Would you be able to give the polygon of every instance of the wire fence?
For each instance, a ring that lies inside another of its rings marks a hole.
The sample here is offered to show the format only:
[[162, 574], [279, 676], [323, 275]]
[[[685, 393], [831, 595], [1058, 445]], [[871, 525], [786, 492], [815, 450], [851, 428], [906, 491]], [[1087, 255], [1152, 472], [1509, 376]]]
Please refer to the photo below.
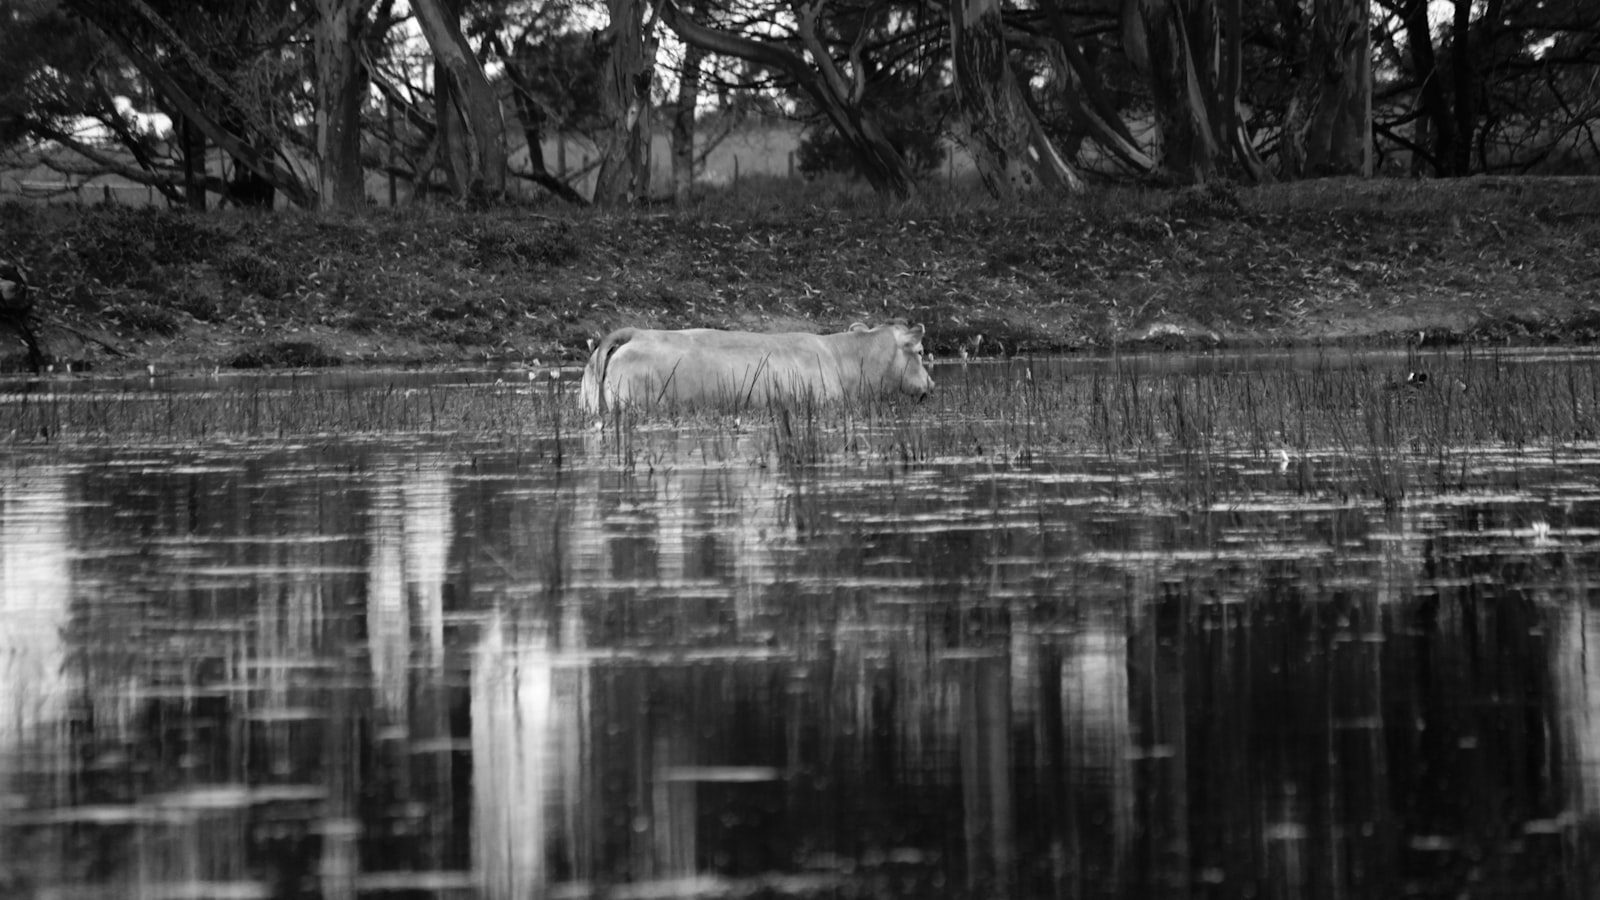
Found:
[[[0, 199], [70, 206], [116, 205], [127, 206], [164, 205], [167, 201], [160, 189], [115, 175], [71, 176], [41, 167], [24, 170], [0, 171]], [[729, 187], [751, 177], [797, 178], [797, 140], [728, 140], [703, 157], [696, 173], [696, 182], [709, 187]], [[585, 143], [556, 139], [544, 148], [543, 159], [550, 172], [585, 196], [593, 191], [598, 150]], [[370, 172], [366, 184], [367, 200], [376, 207], [408, 203], [415, 193], [407, 178], [381, 172]], [[546, 192], [528, 177], [516, 177], [531, 170], [525, 148], [514, 152], [509, 162], [513, 174], [506, 187], [513, 197], [533, 200]], [[671, 156], [664, 137], [658, 137], [651, 148], [651, 184], [657, 192], [666, 192], [671, 181]], [[210, 177], [226, 177], [227, 163], [212, 161]]]
[[134, 184], [116, 184], [92, 179], [76, 182], [66, 179], [55, 181], [8, 179], [0, 178], [0, 196], [46, 203], [78, 206], [102, 204], [110, 205], [143, 206], [165, 203], [165, 199], [154, 186]]

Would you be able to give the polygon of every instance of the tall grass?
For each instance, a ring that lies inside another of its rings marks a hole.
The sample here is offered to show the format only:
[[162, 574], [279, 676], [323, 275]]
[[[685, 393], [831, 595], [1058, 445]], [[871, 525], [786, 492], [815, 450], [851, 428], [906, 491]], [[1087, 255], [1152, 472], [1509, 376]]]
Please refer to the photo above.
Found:
[[285, 382], [255, 379], [200, 389], [164, 389], [153, 379], [149, 387], [125, 387], [114, 390], [56, 389], [47, 383], [37, 383], [0, 395], [0, 443], [18, 445], [168, 444], [207, 441], [301, 440], [322, 437], [379, 438], [421, 435], [512, 441], [535, 438], [560, 438], [575, 417], [568, 397], [552, 382], [473, 386], [405, 382], [332, 384], [309, 376]]
[[1360, 495], [1394, 506], [1416, 490], [1470, 489], [1477, 461], [1488, 453], [1548, 454], [1594, 453], [1600, 433], [1600, 361], [1586, 357], [1558, 364], [1537, 364], [1493, 352], [1419, 354], [1391, 365], [1329, 357], [1301, 367], [1262, 367], [1240, 362], [1196, 361], [1188, 369], [1156, 371], [1147, 358], [1120, 359], [1085, 374], [1062, 367], [1012, 365], [994, 377], [964, 384], [932, 401], [935, 407], [896, 418], [891, 445], [916, 451], [884, 454], [890, 459], [986, 456], [1020, 464], [1092, 454], [1108, 459], [1155, 465], [1175, 474], [1176, 487], [1190, 500], [1214, 499], [1236, 482], [1241, 460], [1277, 466], [1295, 489], [1308, 494]]
[[879, 401], [842, 405], [796, 400], [750, 403], [737, 410], [612, 408], [602, 424], [581, 415], [570, 389], [554, 381], [474, 386], [251, 381], [199, 390], [137, 389], [72, 393], [41, 388], [0, 395], [0, 442], [18, 445], [337, 439], [391, 440], [411, 436], [516, 446], [549, 463], [648, 469], [687, 465], [754, 465], [787, 469], [874, 464], [914, 466], [942, 462], [1062, 467], [1097, 458], [1121, 468], [1161, 470], [1168, 498], [1181, 503], [1212, 503], [1240, 485], [1242, 467], [1279, 471], [1287, 488], [1305, 494], [1365, 497], [1393, 507], [1416, 491], [1471, 489], [1480, 457], [1507, 453], [1556, 459], [1571, 453], [1594, 453], [1600, 440], [1600, 358], [1580, 356], [1554, 363], [1477, 350], [1384, 358], [1327, 355], [1294, 366], [1272, 359], [1205, 357], [1180, 360], [1130, 356], [1093, 364], [1047, 359], [972, 365], [965, 377], [951, 377], [927, 402]]

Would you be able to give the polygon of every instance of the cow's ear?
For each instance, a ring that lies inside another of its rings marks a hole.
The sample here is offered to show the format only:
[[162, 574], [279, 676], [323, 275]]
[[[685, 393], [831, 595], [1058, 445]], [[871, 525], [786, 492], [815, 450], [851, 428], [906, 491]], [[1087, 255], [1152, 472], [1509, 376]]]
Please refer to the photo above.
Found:
[[851, 332], [864, 332], [870, 330], [868, 326], [860, 322], [855, 322], [850, 325], [848, 330]]

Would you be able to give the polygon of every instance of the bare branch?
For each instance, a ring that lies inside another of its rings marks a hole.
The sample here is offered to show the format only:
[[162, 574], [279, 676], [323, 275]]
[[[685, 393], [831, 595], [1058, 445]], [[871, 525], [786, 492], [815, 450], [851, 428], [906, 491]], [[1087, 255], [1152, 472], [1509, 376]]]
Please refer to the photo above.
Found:
[[210, 140], [252, 171], [270, 182], [298, 206], [309, 207], [315, 205], [315, 196], [295, 173], [278, 165], [275, 160], [262, 153], [219, 125], [161, 66], [130, 42], [95, 25], [96, 29], [111, 43], [186, 117], [198, 127]]

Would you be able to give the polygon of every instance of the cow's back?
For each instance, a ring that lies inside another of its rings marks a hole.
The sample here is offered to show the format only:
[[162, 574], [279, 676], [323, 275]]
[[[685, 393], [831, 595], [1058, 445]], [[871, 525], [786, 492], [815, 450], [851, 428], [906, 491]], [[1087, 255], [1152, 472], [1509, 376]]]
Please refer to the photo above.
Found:
[[740, 405], [771, 400], [780, 395], [834, 399], [838, 394], [839, 377], [834, 361], [816, 335], [800, 333], [774, 334], [706, 329], [640, 332], [614, 353], [607, 383], [621, 402], [663, 402], [704, 405]]

